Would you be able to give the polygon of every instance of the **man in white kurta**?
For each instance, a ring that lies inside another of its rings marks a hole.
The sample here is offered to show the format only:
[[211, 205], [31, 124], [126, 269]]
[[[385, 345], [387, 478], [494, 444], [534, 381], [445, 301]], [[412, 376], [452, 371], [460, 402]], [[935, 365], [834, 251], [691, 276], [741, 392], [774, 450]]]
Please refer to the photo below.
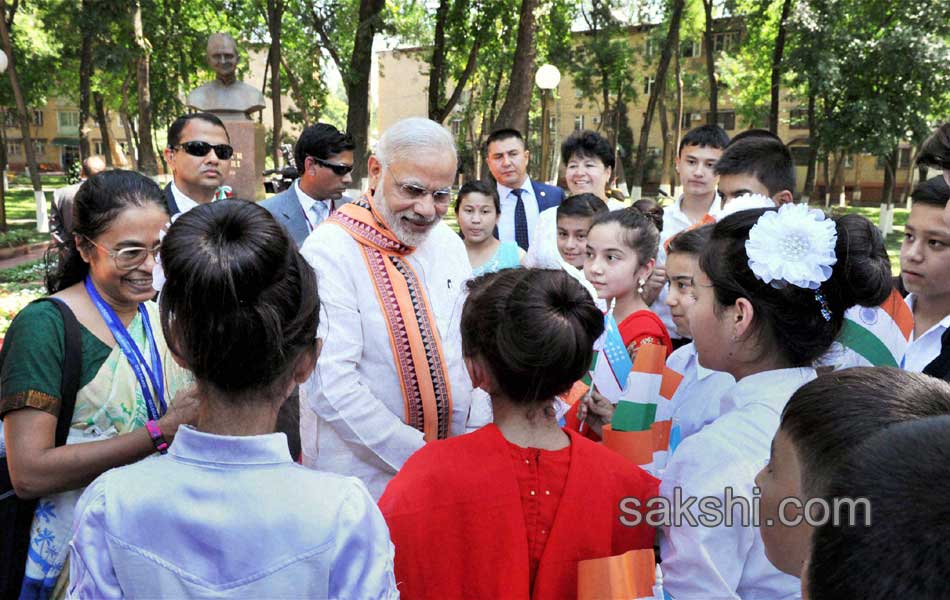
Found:
[[[406, 423], [407, 405], [390, 335], [389, 318], [383, 311], [373, 276], [356, 240], [346, 230], [328, 221], [317, 227], [300, 250], [316, 271], [322, 308], [320, 332], [325, 344], [314, 374], [301, 388], [301, 441], [305, 466], [361, 478], [376, 499], [407, 458], [425, 443], [422, 431]], [[393, 126], [381, 137], [376, 154], [368, 160], [373, 193], [367, 197], [377, 216], [385, 220], [398, 239], [415, 250], [403, 257], [414, 271], [428, 303], [439, 340], [451, 395], [451, 418], [448, 435], [459, 435], [487, 420], [469, 421], [472, 387], [462, 359], [460, 325], [465, 282], [472, 274], [463, 242], [441, 219], [449, 199], [442, 194], [454, 180], [456, 158], [453, 139], [441, 126], [425, 119], [408, 119]]]

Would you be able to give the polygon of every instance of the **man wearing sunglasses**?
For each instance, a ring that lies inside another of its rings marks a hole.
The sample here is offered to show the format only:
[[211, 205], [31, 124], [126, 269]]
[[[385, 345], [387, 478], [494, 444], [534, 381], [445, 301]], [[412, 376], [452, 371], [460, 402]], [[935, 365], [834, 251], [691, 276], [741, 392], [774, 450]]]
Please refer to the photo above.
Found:
[[306, 128], [299, 137], [294, 149], [294, 162], [300, 176], [290, 188], [261, 202], [286, 229], [299, 248], [308, 235], [333, 212], [353, 199], [343, 195], [344, 191], [352, 185], [353, 151], [355, 146], [350, 136], [341, 132], [331, 125], [322, 122]]
[[340, 208], [308, 237], [300, 251], [317, 272], [325, 344], [318, 366], [307, 382], [300, 386], [300, 427], [304, 466], [359, 477], [376, 499], [409, 456], [427, 442], [465, 433], [468, 426], [485, 425], [487, 413], [477, 409], [475, 419], [469, 418], [473, 390], [462, 358], [460, 324], [464, 283], [472, 274], [462, 239], [441, 220], [450, 203], [458, 165], [454, 138], [444, 127], [426, 118], [402, 119], [384, 132], [367, 164], [371, 187], [361, 198]]
[[168, 145], [164, 151], [165, 160], [172, 171], [173, 179], [164, 190], [170, 216], [186, 212], [199, 204], [205, 204], [213, 201], [218, 190], [230, 173], [230, 160], [234, 152], [225, 126], [218, 117], [210, 113], [195, 113], [178, 117], [168, 129]]

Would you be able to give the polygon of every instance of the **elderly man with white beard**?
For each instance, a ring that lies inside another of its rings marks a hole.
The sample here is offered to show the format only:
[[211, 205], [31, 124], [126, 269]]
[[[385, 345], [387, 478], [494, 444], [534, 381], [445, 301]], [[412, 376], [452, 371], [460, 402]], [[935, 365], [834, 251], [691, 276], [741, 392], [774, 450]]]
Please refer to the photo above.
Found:
[[316, 271], [324, 315], [321, 319], [323, 350], [315, 372], [301, 388], [301, 441], [305, 466], [360, 478], [376, 499], [410, 455], [427, 442], [465, 433], [467, 427], [482, 426], [488, 419], [469, 417], [473, 389], [461, 355], [460, 318], [464, 299], [463, 284], [472, 275], [463, 242], [442, 220], [452, 198], [450, 187], [456, 175], [457, 156], [453, 138], [443, 126], [424, 118], [409, 118], [394, 124], [379, 140], [375, 154], [367, 159], [370, 187], [360, 200], [343, 206], [310, 235], [300, 250]]

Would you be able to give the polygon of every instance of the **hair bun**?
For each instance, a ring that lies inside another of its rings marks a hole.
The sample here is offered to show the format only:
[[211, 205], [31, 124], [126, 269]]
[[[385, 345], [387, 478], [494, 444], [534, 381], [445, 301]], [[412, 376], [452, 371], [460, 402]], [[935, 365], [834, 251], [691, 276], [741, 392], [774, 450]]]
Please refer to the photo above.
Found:
[[838, 260], [833, 269], [832, 277], [836, 291], [835, 306], [841, 313], [855, 305], [872, 307], [881, 304], [889, 296], [893, 287], [890, 263], [882, 233], [866, 218], [857, 214], [847, 214], [835, 219], [838, 237], [835, 250]]

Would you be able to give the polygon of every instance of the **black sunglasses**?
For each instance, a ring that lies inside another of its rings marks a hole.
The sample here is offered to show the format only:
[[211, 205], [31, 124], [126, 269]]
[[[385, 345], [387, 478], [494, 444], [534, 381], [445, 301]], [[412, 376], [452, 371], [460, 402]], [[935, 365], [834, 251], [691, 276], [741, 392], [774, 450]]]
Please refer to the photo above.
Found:
[[201, 141], [190, 141], [172, 147], [175, 148], [181, 148], [190, 155], [198, 157], [204, 157], [213, 149], [217, 157], [222, 160], [226, 160], [232, 157], [234, 152], [233, 147], [227, 144], [221, 144], [213, 145], [209, 143]]
[[313, 161], [319, 165], [332, 170], [335, 175], [342, 177], [352, 171], [353, 167], [352, 165], [340, 164], [332, 163], [311, 155], [310, 157]]

